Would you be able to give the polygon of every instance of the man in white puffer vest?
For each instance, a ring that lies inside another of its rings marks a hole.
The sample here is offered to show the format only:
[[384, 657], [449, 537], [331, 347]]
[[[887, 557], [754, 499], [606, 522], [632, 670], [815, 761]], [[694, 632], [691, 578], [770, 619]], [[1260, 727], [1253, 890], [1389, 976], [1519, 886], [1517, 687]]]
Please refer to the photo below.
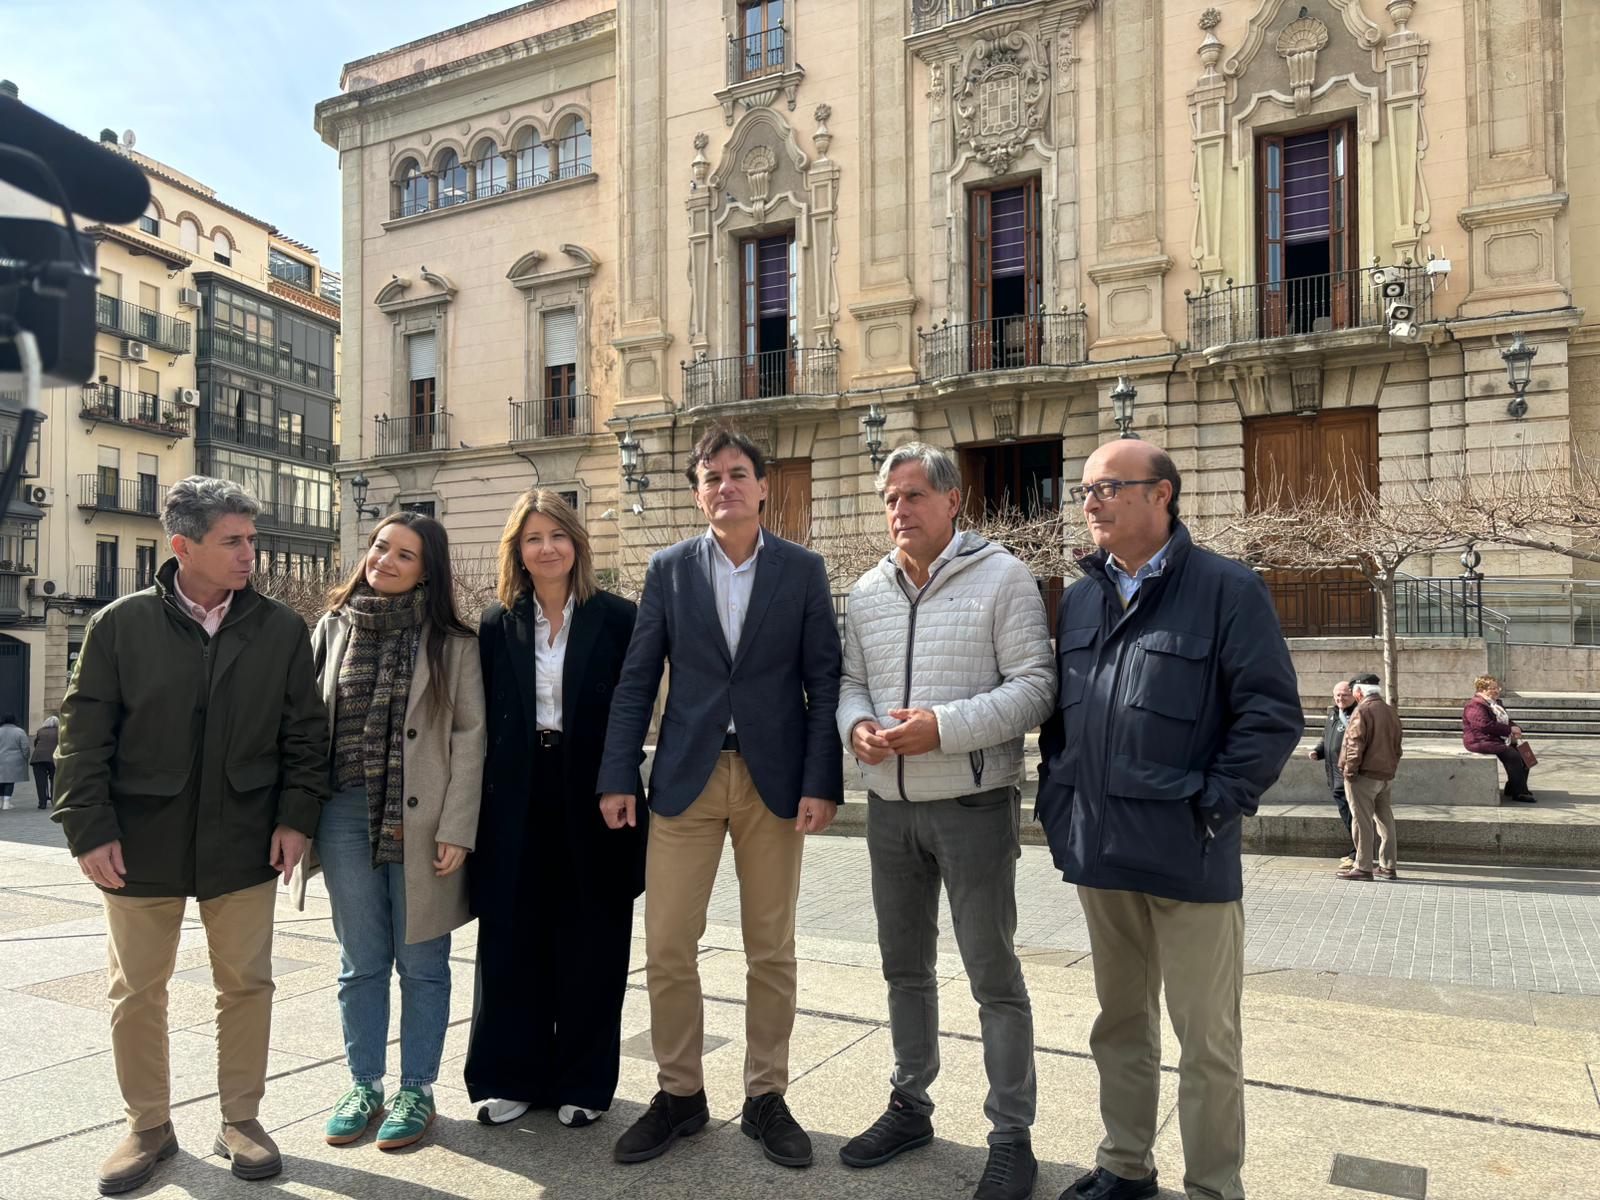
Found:
[[955, 526], [962, 499], [959, 469], [949, 451], [914, 441], [890, 453], [876, 479], [895, 549], [860, 579], [849, 600], [838, 716], [840, 734], [861, 766], [869, 791], [868, 838], [873, 893], [895, 1059], [888, 1109], [871, 1127], [841, 1148], [841, 1160], [853, 1167], [874, 1167], [932, 1140], [930, 1087], [939, 1070], [936, 962], [940, 882], [948, 894], [959, 949], [978, 1005], [988, 1083], [989, 1157], [974, 1200], [1016, 1200], [1031, 1195], [1037, 1170], [1030, 1143], [1037, 1099], [1031, 1006], [1013, 942], [1016, 927], [1015, 864], [1020, 852], [1020, 782], [1024, 735], [1053, 711], [1057, 682], [1044, 605], [1030, 570], [1002, 547]]

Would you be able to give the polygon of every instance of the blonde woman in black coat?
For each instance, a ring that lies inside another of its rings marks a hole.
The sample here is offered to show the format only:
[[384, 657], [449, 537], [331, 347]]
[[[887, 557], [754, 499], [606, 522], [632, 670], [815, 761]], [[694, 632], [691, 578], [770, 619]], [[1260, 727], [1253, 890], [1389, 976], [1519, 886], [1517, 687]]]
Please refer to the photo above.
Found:
[[595, 787], [615, 685], [632, 635], [636, 606], [599, 588], [587, 536], [575, 511], [556, 493], [538, 488], [519, 497], [507, 521], [500, 544], [499, 599], [480, 620], [480, 647], [488, 718], [488, 748], [476, 851], [467, 868], [472, 911], [480, 919], [474, 1014], [464, 1078], [483, 1124], [511, 1124], [532, 1108], [554, 1107], [565, 1126], [588, 1125], [610, 1106], [618, 1080], [621, 1014], [631, 946], [634, 899], [642, 892], [646, 822], [620, 835], [605, 828]]

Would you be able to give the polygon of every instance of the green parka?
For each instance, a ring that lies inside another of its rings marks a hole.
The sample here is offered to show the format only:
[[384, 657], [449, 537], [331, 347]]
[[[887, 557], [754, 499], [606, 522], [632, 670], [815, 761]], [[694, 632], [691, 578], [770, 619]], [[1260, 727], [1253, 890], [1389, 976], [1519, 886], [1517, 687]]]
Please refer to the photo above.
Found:
[[74, 857], [120, 838], [127, 884], [117, 895], [215, 897], [268, 881], [275, 873], [269, 864], [271, 834], [280, 823], [313, 837], [329, 790], [327, 715], [316, 683], [306, 623], [293, 611], [247, 587], [237, 592], [214, 638], [178, 607], [172, 588], [178, 562], [168, 560], [152, 588], [117, 600], [92, 618], [62, 707], [53, 817], [63, 825]]

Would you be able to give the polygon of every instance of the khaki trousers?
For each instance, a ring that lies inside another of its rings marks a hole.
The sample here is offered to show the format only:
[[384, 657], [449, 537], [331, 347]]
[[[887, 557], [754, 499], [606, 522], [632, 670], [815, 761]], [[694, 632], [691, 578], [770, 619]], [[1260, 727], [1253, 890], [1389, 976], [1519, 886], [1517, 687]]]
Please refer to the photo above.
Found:
[[795, 918], [804, 838], [791, 821], [776, 817], [762, 801], [739, 754], [722, 752], [703, 793], [680, 816], [651, 816], [646, 865], [645, 914], [648, 986], [653, 1050], [658, 1064], [658, 1087], [672, 1095], [687, 1096], [701, 1090], [704, 1017], [697, 956], [725, 837], [731, 836], [740, 891], [741, 922], [747, 963], [745, 1084], [748, 1097], [787, 1091], [788, 1053], [796, 1006]]
[[1096, 1154], [1098, 1165], [1125, 1179], [1145, 1178], [1153, 1169], [1161, 1068], [1160, 992], [1166, 990], [1167, 1010], [1180, 1043], [1178, 1109], [1185, 1164], [1184, 1189], [1190, 1200], [1243, 1200], [1241, 1172], [1245, 1147], [1241, 1021], [1244, 917], [1241, 902], [1201, 903], [1170, 900], [1141, 893], [1078, 887], [1087, 922], [1100, 1012], [1091, 1030], [1090, 1045], [1099, 1073], [1101, 1113], [1107, 1133]]
[[1374, 866], [1375, 840], [1377, 863], [1386, 870], [1394, 870], [1397, 859], [1396, 829], [1391, 801], [1392, 781], [1360, 775], [1346, 781], [1351, 806], [1356, 868], [1370, 872]]
[[[171, 1116], [167, 1010], [168, 984], [174, 971], [186, 897], [126, 897], [104, 892], [108, 931], [108, 977], [114, 1062], [131, 1130], [159, 1128]], [[199, 903], [217, 996], [218, 1091], [223, 1121], [234, 1122], [256, 1119], [265, 1084], [273, 991], [271, 956], [276, 879]]]

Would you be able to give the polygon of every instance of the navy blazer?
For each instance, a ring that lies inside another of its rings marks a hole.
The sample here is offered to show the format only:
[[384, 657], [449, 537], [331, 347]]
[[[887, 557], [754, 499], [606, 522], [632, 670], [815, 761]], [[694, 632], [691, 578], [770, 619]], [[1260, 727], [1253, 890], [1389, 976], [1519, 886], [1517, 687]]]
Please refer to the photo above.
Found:
[[703, 791], [719, 758], [730, 717], [735, 719], [742, 757], [764, 802], [779, 818], [794, 819], [802, 795], [838, 802], [843, 797], [842, 756], [835, 720], [841, 673], [841, 650], [823, 558], [766, 530], [737, 653], [731, 653], [717, 615], [710, 573], [711, 548], [701, 534], [652, 555], [629, 651], [615, 692], [597, 789], [601, 793], [632, 793], [664, 664], [670, 659], [673, 668], [649, 785], [649, 804], [652, 812], [669, 818], [685, 811]]

